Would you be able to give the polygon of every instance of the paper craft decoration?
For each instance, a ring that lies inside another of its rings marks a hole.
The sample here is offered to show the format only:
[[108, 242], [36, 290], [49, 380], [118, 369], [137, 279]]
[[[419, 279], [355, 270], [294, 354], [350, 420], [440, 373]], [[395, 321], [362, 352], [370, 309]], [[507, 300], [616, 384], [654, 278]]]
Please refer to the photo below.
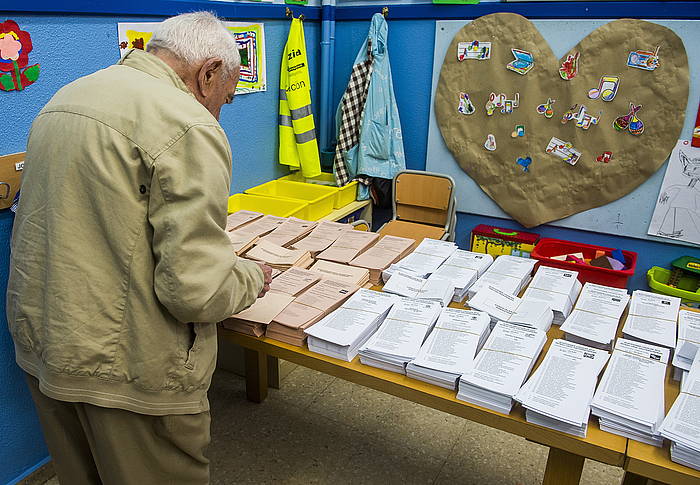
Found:
[[[497, 13], [478, 18], [466, 25], [456, 34], [446, 52], [434, 95], [436, 121], [446, 145], [456, 161], [504, 211], [526, 227], [532, 227], [606, 204], [628, 194], [651, 176], [665, 161], [680, 136], [688, 100], [689, 69], [686, 51], [682, 41], [670, 28], [642, 20], [626, 19], [610, 21], [595, 30], [559, 59], [555, 58], [547, 42], [528, 19], [513, 13]], [[477, 105], [476, 113], [465, 117], [455, 110], [455, 100], [459, 92], [468, 92], [472, 100], [488, 100], [490, 93], [519, 93], [519, 105], [527, 109], [513, 111], [518, 116], [489, 115]], [[626, 67], [629, 52], [639, 49], [640, 38], [650, 47], [660, 45], [665, 53], [662, 65], [653, 72]], [[616, 117], [627, 114], [630, 101], [645, 108], [638, 114], [644, 121], [643, 144], [637, 137], [621, 134], [612, 126]], [[454, 54], [459, 42], [470, 42], [474, 39], [492, 43], [490, 62], [459, 62]], [[531, 52], [538, 65], [524, 77], [516, 76], [503, 67], [512, 60], [511, 46], [503, 45], [505, 39], [512, 39], [520, 49]], [[601, 75], [617, 72], [622, 80], [613, 101], [588, 100], [585, 95], [591, 87], [598, 86]], [[552, 137], [569, 142], [581, 155], [574, 167], [542, 152]], [[565, 125], [538, 113], [536, 107], [548, 98], [555, 99], [562, 112], [572, 106], [579, 106]], [[578, 51], [578, 75], [564, 82], [558, 70], [569, 56], [575, 58]], [[537, 160], [537, 171], [531, 168], [525, 184], [521, 167], [513, 162], [527, 152]], [[585, 131], [586, 119], [573, 121], [584, 98], [587, 109], [585, 114], [598, 118], [598, 125]], [[527, 137], [510, 139], [515, 122], [527, 126]], [[489, 133], [499, 141], [498, 149], [492, 152], [482, 147]], [[614, 163], [597, 163], [596, 158], [605, 150], [614, 153]], [[655, 116], [641, 116], [648, 111]]]
[[577, 106], [579, 105], [573, 105], [563, 116], [561, 122], [564, 124], [571, 120], [576, 120], [576, 126], [585, 130], [589, 129], [591, 125], [597, 124], [600, 118], [587, 113], [587, 109], [585, 105]]
[[678, 140], [669, 160], [647, 234], [696, 244], [700, 244], [700, 149], [692, 147], [689, 140]]
[[565, 61], [564, 61], [559, 69], [559, 73], [562, 79], [569, 80], [573, 78], [577, 75], [578, 71], [578, 61], [580, 53], [576, 52], [573, 54], [568, 55]]
[[609, 151], [605, 151], [605, 152], [597, 157], [596, 160], [598, 162], [608, 163], [612, 158], [613, 153]]
[[512, 113], [513, 109], [519, 107], [519, 93], [515, 93], [514, 99], [508, 99], [504, 93], [497, 94], [491, 92], [485, 107], [488, 116], [491, 116], [497, 108], [501, 108], [500, 112], [504, 114], [508, 114]]
[[523, 75], [530, 71], [534, 65], [534, 57], [530, 52], [519, 49], [510, 49], [515, 59], [506, 65], [506, 68], [519, 74]]
[[519, 157], [516, 161], [517, 164], [523, 167], [523, 171], [525, 172], [529, 172], [529, 166], [531, 165], [532, 161], [531, 157], [527, 156], [529, 157]]
[[649, 51], [637, 50], [631, 51], [628, 56], [627, 62], [627, 66], [645, 70], [654, 71], [659, 65], [659, 57], [658, 59], [659, 45], [654, 52]]
[[542, 104], [537, 107], [537, 112], [544, 115], [548, 119], [552, 118], [554, 114], [553, 105], [556, 100], [548, 98], [547, 102]]
[[602, 76], [598, 87], [589, 90], [588, 95], [589, 99], [597, 99], [599, 98], [607, 102], [612, 101], [617, 93], [620, 81], [620, 78], [616, 76]]
[[490, 151], [495, 151], [497, 147], [495, 138], [493, 134], [487, 134], [487, 139], [484, 145], [485, 148]]
[[33, 48], [30, 34], [26, 31], [21, 30], [17, 23], [10, 19], [0, 23], [0, 91], [21, 91], [38, 80], [41, 65], [35, 64], [28, 67], [28, 56]]
[[554, 155], [571, 165], [575, 165], [581, 157], [581, 152], [573, 148], [572, 144], [561, 140], [555, 137], [552, 137], [546, 148], [546, 152]]
[[461, 61], [468, 59], [486, 60], [490, 59], [491, 43], [489, 42], [480, 42], [476, 40], [471, 42], [460, 42], [458, 45], [458, 60]]
[[691, 143], [693, 147], [700, 147], [700, 106], [699, 106], [696, 118], [696, 120]]
[[613, 124], [614, 128], [619, 131], [627, 130], [634, 135], [641, 135], [644, 131], [644, 123], [635, 115], [642, 107], [642, 105], [635, 106], [633, 103], [630, 103], [628, 114], [616, 118]]
[[[253, 92], [266, 91], [266, 69], [264, 31], [264, 23], [224, 22], [226, 27], [236, 39], [241, 60], [241, 68], [239, 81], [236, 90], [236, 94], [245, 94]], [[118, 23], [118, 39], [121, 56], [132, 48], [145, 50], [158, 23], [154, 22], [143, 22], [139, 23]]]
[[511, 133], [511, 137], [514, 138], [519, 137], [523, 137], [525, 134], [525, 129], [524, 125], [515, 125], [515, 130]]
[[460, 92], [460, 96], [458, 110], [461, 114], [469, 115], [475, 112], [475, 108], [470, 99], [467, 93]]

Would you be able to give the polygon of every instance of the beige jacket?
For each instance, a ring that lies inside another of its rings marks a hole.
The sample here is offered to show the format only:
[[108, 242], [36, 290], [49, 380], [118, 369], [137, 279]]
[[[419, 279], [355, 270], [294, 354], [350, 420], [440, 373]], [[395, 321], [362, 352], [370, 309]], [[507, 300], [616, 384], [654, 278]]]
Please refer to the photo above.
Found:
[[225, 134], [216, 119], [194, 98], [177, 74], [157, 57], [134, 49], [115, 65], [62, 87], [33, 122], [28, 144], [21, 198], [14, 226], [7, 303], [8, 322], [15, 344], [17, 364], [39, 379], [43, 393], [58, 400], [90, 403], [154, 415], [199, 413], [208, 409], [206, 393], [216, 361], [216, 322], [252, 304], [263, 286], [263, 273], [256, 264], [235, 258], [225, 229], [231, 170], [231, 151]]

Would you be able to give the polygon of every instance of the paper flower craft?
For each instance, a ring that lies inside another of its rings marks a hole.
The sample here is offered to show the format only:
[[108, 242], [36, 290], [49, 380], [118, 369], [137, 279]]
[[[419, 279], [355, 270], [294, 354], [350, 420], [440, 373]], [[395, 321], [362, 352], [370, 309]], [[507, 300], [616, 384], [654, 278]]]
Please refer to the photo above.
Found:
[[32, 45], [31, 38], [29, 33], [20, 29], [17, 23], [11, 20], [0, 23], [0, 90], [6, 91], [21, 90], [34, 83], [39, 77], [40, 66], [37, 64], [27, 67], [29, 54], [32, 50]]

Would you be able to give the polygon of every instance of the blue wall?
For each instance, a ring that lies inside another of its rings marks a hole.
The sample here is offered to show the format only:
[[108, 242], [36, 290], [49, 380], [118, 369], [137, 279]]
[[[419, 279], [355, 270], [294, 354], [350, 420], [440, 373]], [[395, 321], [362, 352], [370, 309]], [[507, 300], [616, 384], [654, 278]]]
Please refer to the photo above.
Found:
[[[408, 169], [424, 170], [426, 166], [427, 143], [432, 77], [435, 20], [392, 20], [390, 9], [388, 46], [391, 59], [395, 93], [399, 107]], [[528, 231], [536, 232], [545, 237], [576, 241], [608, 247], [630, 250], [638, 253], [637, 269], [628, 286], [629, 289], [648, 289], [646, 282], [646, 271], [652, 266], [669, 266], [672, 260], [682, 255], [694, 255], [700, 258], [700, 251], [697, 247], [693, 248], [637, 239], [544, 225]], [[368, 21], [351, 21], [339, 22], [336, 26], [336, 51], [333, 99], [337, 106], [347, 83], [355, 57], [365, 38], [369, 27]], [[456, 242], [463, 248], [468, 247], [469, 234], [472, 228], [480, 223], [522, 230], [527, 230], [511, 219], [502, 219], [464, 213], [459, 213]]]
[[[0, 22], [10, 18], [31, 34], [34, 48], [29, 59], [31, 63], [41, 63], [40, 80], [22, 92], [0, 93], [0, 106], [4, 114], [0, 129], [0, 154], [24, 151], [31, 122], [42, 107], [59, 88], [77, 78], [107, 66], [118, 60], [117, 21], [157, 21], [157, 18], [68, 16], [19, 16], [0, 12]], [[233, 151], [233, 170], [232, 193], [280, 176], [289, 170], [277, 164], [277, 120], [280, 59], [288, 31], [289, 21], [265, 21], [267, 60], [267, 92], [237, 96], [233, 104], [222, 109], [221, 123], [228, 135]], [[25, 475], [44, 460], [48, 455], [30, 396], [26, 389], [19, 369], [14, 363], [14, 355], [5, 315], [5, 295], [7, 279], [10, 237], [13, 219], [12, 213], [7, 209], [0, 213], [0, 485]], [[319, 22], [306, 22], [305, 30], [314, 90], [318, 93]], [[314, 112], [318, 114], [318, 106], [314, 106]]]

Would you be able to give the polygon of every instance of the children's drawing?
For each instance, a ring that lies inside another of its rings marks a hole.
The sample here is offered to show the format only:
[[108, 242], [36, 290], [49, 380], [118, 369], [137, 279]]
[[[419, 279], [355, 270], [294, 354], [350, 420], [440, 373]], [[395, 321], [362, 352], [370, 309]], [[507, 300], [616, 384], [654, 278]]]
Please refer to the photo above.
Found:
[[692, 147], [689, 140], [680, 140], [672, 152], [662, 184], [660, 192], [650, 225], [648, 234], [692, 243], [700, 245], [700, 149]]
[[[236, 39], [241, 60], [240, 78], [236, 90], [236, 94], [244, 94], [266, 90], [266, 73], [264, 27], [261, 23], [224, 22], [226, 27]], [[118, 41], [122, 57], [129, 49], [137, 49], [146, 50], [158, 22], [142, 22], [140, 23], [118, 23]]]
[[491, 46], [491, 42], [480, 42], [476, 40], [471, 42], [462, 42], [458, 43], [458, 52], [457, 56], [459, 61], [464, 61], [465, 59], [490, 60]]
[[501, 108], [500, 112], [504, 114], [509, 114], [513, 112], [513, 109], [519, 107], [519, 93], [515, 93], [514, 98], [509, 100], [504, 93], [496, 94], [492, 92], [485, 106], [488, 116], [491, 116], [495, 112], [496, 108]]
[[29, 32], [21, 30], [18, 24], [11, 19], [0, 23], [0, 91], [20, 91], [32, 84], [38, 79], [41, 65], [35, 64], [28, 67], [28, 56], [33, 47]]

